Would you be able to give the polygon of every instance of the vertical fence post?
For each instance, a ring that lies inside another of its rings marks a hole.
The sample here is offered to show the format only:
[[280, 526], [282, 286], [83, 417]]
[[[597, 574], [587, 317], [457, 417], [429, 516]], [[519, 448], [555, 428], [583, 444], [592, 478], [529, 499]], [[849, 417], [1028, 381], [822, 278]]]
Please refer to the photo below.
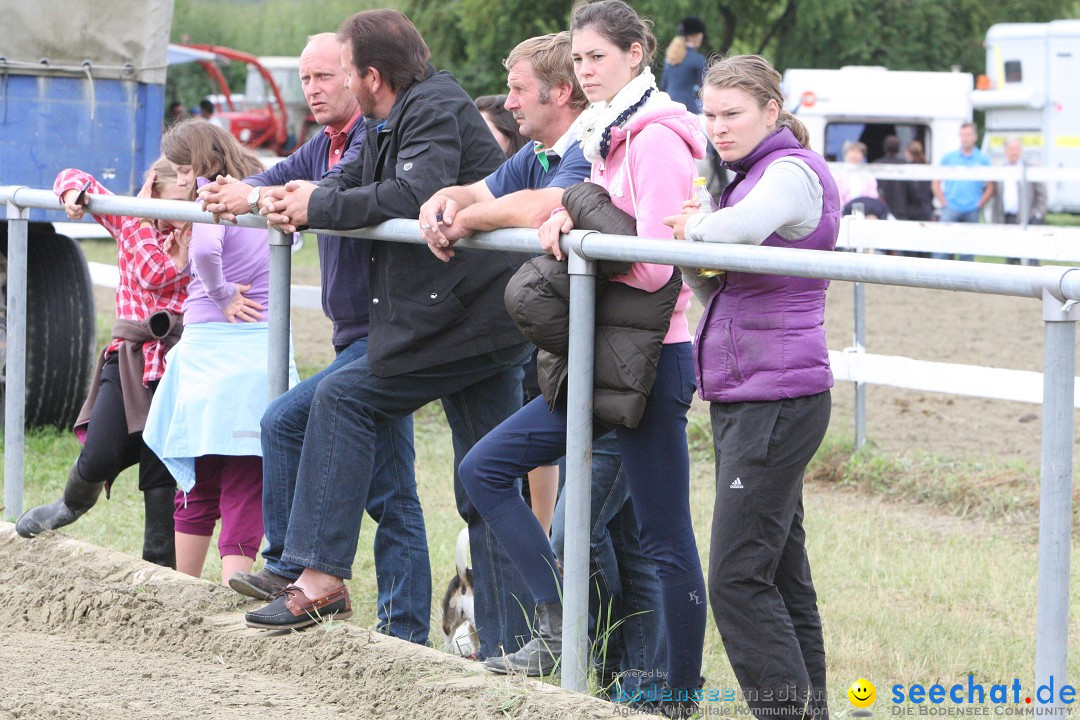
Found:
[[292, 234], [287, 235], [276, 229], [268, 226], [268, 240], [270, 247], [270, 257], [268, 338], [268, 390], [270, 400], [274, 399], [288, 390], [289, 374], [290, 321], [291, 305], [291, 266]]
[[583, 693], [587, 688], [587, 675], [590, 662], [588, 636], [588, 591], [591, 497], [595, 295], [596, 263], [581, 256], [579, 240], [568, 254], [570, 281], [570, 321], [567, 408], [566, 482], [564, 490], [567, 496], [565, 523], [563, 605], [563, 647], [561, 675], [562, 688]]
[[[1066, 683], [1069, 630], [1070, 555], [1072, 508], [1073, 448], [1076, 320], [1080, 319], [1080, 308], [1075, 301], [1063, 302], [1044, 289], [1043, 298], [1043, 317], [1045, 326], [1039, 543], [1037, 593], [1037, 627], [1035, 677], [1037, 686], [1049, 684], [1052, 677], [1055, 689]], [[1054, 699], [1051, 706], [1062, 707], [1060, 700]]]
[[26, 313], [29, 209], [17, 206], [13, 200], [8, 200], [7, 207], [8, 239], [7, 256], [7, 334], [5, 378], [4, 439], [4, 511], [7, 519], [14, 521], [22, 514], [23, 502], [25, 423], [25, 375], [27, 342], [26, 333]]
[[[855, 282], [853, 287], [854, 293], [854, 353], [864, 353], [866, 337], [865, 284], [861, 282]], [[860, 450], [866, 443], [866, 384], [862, 381], [855, 381], [855, 404], [854, 411], [855, 433], [855, 451]], [[860, 222], [864, 220], [864, 211], [862, 203], [855, 203], [852, 212], [853, 221]], [[860, 247], [854, 250], [858, 253], [865, 253], [867, 249]]]
[[[1019, 215], [1018, 219], [1019, 225], [1026, 230], [1030, 221], [1030, 215], [1031, 209], [1029, 205], [1029, 181], [1027, 177], [1027, 165], [1021, 156], [1020, 167], [1020, 172], [1021, 176], [1018, 187]], [[998, 189], [1003, 190], [1005, 180], [998, 185]], [[995, 198], [994, 202], [999, 202], [1004, 200]]]

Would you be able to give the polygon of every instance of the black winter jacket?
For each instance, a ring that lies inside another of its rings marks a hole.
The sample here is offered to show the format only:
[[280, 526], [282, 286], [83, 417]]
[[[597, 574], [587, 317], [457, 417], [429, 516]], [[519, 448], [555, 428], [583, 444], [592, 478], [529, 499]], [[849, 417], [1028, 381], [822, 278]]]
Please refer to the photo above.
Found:
[[[401, 92], [385, 122], [369, 121], [363, 156], [345, 166], [338, 176], [325, 179], [311, 196], [308, 212], [310, 226], [331, 229], [352, 229], [374, 225], [392, 218], [417, 218], [420, 206], [442, 187], [474, 183], [492, 173], [505, 158], [469, 96], [449, 73], [437, 72], [429, 65], [426, 78]], [[507, 281], [527, 256], [457, 247], [449, 264], [437, 259], [424, 244], [374, 241], [369, 276], [371, 295], [368, 359], [373, 372], [385, 378], [499, 350], [524, 341], [508, 314], [500, 300]]]
[[[660, 353], [682, 285], [681, 272], [675, 267], [667, 284], [652, 294], [606, 278], [628, 271], [625, 264], [602, 261], [597, 278], [593, 410], [597, 419], [606, 424], [636, 427], [640, 420], [655, 378]], [[570, 280], [566, 263], [545, 255], [530, 260], [516, 273], [507, 286], [504, 300], [508, 311], [527, 338], [538, 346], [537, 367], [539, 384], [549, 407], [554, 408], [565, 394], [568, 366]], [[615, 207], [604, 189], [597, 184], [584, 183], [567, 189], [562, 200], [577, 228], [623, 235], [636, 235], [636, 224], [632, 217]]]

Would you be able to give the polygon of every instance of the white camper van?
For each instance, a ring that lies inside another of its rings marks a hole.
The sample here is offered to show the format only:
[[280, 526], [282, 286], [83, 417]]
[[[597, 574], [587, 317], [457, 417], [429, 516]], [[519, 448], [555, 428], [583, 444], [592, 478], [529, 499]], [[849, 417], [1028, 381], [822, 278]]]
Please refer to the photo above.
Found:
[[971, 95], [975, 82], [971, 73], [897, 71], [875, 66], [849, 66], [839, 69], [788, 69], [782, 78], [786, 107], [800, 119], [808, 129], [812, 148], [830, 161], [842, 161], [841, 150], [845, 141], [858, 140], [868, 145], [868, 161], [881, 157], [883, 139], [890, 134], [898, 135], [902, 148], [913, 139], [923, 143], [929, 163], [936, 163], [945, 154], [957, 148], [960, 125], [972, 119]]
[[[974, 106], [985, 111], [985, 148], [993, 158], [1002, 156], [1005, 139], [1014, 135], [1022, 140], [1026, 155], [1045, 167], [1056, 168], [1080, 168], [1080, 24], [1080, 20], [1058, 20], [1047, 23], [1010, 23], [992, 25], [985, 38], [987, 79], [980, 78], [980, 89], [973, 93]], [[1047, 183], [1048, 206], [1051, 211], [1080, 212], [1080, 183]]]

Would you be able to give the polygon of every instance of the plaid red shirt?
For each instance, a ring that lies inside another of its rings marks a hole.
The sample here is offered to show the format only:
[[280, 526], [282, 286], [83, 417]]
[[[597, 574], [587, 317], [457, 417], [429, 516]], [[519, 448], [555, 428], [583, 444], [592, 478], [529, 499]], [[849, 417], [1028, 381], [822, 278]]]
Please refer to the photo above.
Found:
[[[139, 217], [93, 215], [94, 219], [117, 240], [119, 280], [115, 296], [116, 318], [140, 322], [161, 309], [182, 315], [182, 305], [187, 296], [188, 275], [177, 270], [171, 259], [162, 249], [162, 243], [167, 234], [160, 233], [153, 224], [144, 224]], [[59, 198], [69, 189], [80, 189], [89, 181], [88, 194], [113, 194], [88, 174], [76, 169], [65, 169], [57, 175], [53, 189]], [[143, 379], [144, 386], [162, 377], [165, 364], [164, 353], [159, 342], [154, 341], [143, 345], [145, 365]], [[115, 338], [105, 350], [106, 354], [116, 351], [123, 341]]]

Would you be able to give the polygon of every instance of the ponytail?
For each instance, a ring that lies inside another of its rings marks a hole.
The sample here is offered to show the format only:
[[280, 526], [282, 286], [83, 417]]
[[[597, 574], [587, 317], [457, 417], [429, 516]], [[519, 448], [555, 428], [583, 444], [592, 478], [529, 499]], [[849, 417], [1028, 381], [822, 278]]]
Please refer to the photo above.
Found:
[[673, 37], [666, 50], [665, 59], [668, 65], [673, 66], [677, 66], [683, 62], [687, 54], [687, 47], [686, 38], [682, 35], [677, 35]]
[[777, 123], [778, 127], [787, 127], [793, 134], [803, 148], [809, 148], [810, 143], [809, 134], [804, 124], [790, 112], [781, 107]]

